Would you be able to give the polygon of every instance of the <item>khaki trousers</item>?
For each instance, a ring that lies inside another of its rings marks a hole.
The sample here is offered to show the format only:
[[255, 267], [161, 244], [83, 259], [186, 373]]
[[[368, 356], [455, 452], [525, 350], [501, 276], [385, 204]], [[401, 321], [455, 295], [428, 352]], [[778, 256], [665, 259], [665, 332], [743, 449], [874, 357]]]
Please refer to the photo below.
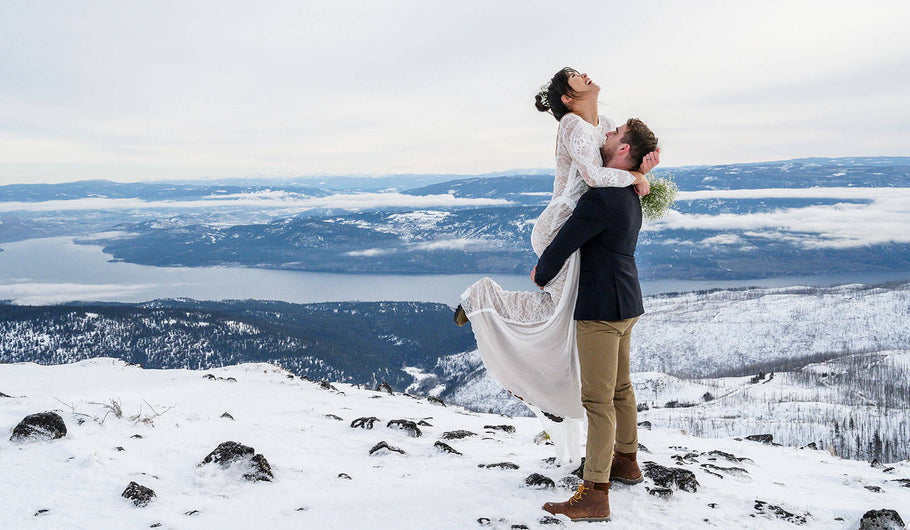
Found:
[[614, 447], [619, 452], [632, 453], [637, 452], [637, 411], [635, 397], [630, 375], [630, 342], [632, 329], [639, 317], [617, 321], [576, 321], [577, 341], [582, 389], [582, 403], [586, 411], [588, 423], [584, 480], [602, 483], [609, 482]]

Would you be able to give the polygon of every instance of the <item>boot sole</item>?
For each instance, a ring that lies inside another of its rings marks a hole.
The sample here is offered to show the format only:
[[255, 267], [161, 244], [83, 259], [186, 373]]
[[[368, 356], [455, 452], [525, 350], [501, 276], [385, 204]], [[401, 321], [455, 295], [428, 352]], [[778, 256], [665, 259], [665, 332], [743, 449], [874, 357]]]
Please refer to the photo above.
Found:
[[617, 477], [611, 477], [610, 480], [613, 481], [622, 483], [628, 485], [633, 485], [638, 484], [644, 481], [644, 477], [642, 476], [637, 479], [628, 479]]
[[572, 522], [605, 522], [610, 521], [610, 516], [604, 517], [583, 517], [571, 519]]

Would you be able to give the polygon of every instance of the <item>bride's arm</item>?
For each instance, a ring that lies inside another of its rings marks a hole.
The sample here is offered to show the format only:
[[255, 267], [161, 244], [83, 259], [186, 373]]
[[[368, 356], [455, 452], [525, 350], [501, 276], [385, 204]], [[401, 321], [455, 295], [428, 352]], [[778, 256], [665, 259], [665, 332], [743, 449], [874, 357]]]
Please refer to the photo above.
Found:
[[567, 148], [569, 154], [578, 167], [581, 176], [588, 186], [595, 187], [626, 187], [640, 181], [643, 177], [640, 173], [605, 167], [600, 167], [601, 157], [598, 146], [594, 144], [594, 139], [587, 129], [582, 118], [572, 113], [567, 113], [560, 121], [559, 138]]

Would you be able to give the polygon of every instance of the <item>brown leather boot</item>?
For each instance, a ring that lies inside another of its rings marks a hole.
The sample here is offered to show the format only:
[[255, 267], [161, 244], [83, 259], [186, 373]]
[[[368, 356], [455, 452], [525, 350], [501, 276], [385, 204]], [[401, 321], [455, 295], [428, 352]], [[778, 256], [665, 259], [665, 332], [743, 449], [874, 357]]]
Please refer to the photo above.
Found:
[[614, 451], [610, 474], [611, 481], [618, 481], [622, 483], [631, 485], [642, 482], [644, 479], [643, 475], [637, 463], [636, 457], [636, 453], [623, 453], [618, 451]]
[[584, 481], [579, 487], [575, 495], [566, 502], [556, 503], [544, 503], [542, 509], [552, 514], [562, 514], [568, 516], [573, 522], [582, 521], [594, 522], [610, 520], [610, 511], [608, 494], [610, 483], [596, 483], [589, 481]]

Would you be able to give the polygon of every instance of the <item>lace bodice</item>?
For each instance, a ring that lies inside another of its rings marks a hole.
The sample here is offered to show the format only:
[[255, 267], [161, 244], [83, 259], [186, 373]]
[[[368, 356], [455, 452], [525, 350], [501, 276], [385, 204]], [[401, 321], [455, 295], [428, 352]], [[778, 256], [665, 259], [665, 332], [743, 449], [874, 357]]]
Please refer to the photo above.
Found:
[[606, 132], [615, 129], [615, 122], [604, 116], [599, 116], [599, 122], [597, 126], [592, 125], [574, 113], [568, 113], [560, 120], [557, 145], [553, 199], [568, 199], [574, 205], [580, 196], [592, 187], [625, 187], [634, 183], [634, 178], [630, 172], [618, 169], [602, 167], [600, 149], [606, 138]]
[[[600, 115], [598, 126], [593, 126], [575, 114], [569, 113], [562, 118], [559, 127], [553, 197], [548, 205], [538, 218], [531, 234], [532, 248], [538, 256], [543, 252], [572, 213], [580, 197], [592, 187], [624, 187], [634, 183], [634, 178], [628, 171], [601, 167], [602, 162], [600, 148], [604, 142], [607, 132], [615, 127], [614, 121]], [[546, 320], [552, 316], [564, 290], [567, 279], [567, 267], [563, 266], [560, 272], [541, 292], [514, 292], [504, 291], [489, 278], [482, 278], [462, 294], [462, 305], [470, 317], [473, 312], [492, 310], [502, 318], [520, 322], [537, 322]]]

